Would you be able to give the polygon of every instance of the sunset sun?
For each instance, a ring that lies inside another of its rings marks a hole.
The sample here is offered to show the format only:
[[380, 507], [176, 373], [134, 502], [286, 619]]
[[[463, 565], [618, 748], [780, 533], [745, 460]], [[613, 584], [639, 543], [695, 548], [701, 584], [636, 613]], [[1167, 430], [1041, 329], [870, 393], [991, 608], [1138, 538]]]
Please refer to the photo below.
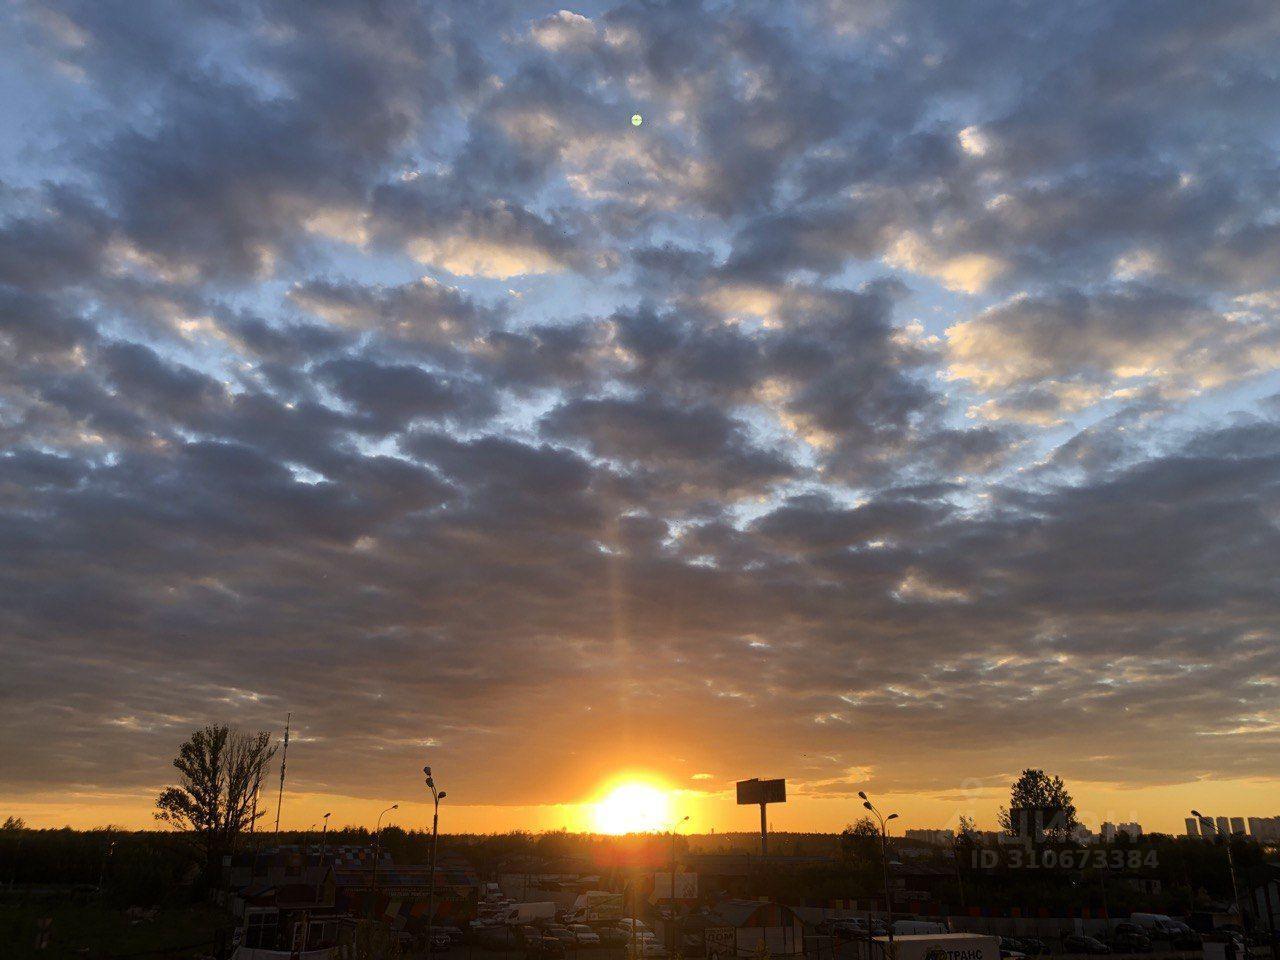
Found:
[[668, 793], [653, 784], [637, 781], [628, 781], [616, 785], [594, 804], [593, 815], [593, 827], [596, 832], [610, 834], [659, 831], [667, 829], [671, 817]]

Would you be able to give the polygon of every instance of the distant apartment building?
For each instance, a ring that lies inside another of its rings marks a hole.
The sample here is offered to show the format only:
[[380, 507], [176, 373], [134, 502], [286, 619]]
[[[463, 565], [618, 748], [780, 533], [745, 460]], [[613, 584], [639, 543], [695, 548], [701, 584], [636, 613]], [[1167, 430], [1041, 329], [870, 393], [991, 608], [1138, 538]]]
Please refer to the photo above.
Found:
[[[1130, 839], [1138, 839], [1143, 833], [1141, 825], [1136, 822], [1128, 822], [1117, 824], [1103, 821], [1100, 830], [1101, 839], [1105, 843], [1114, 842], [1120, 833], [1126, 833]], [[1193, 819], [1188, 819], [1188, 827], [1193, 823]]]
[[1221, 816], [1216, 818], [1208, 818], [1199, 822], [1193, 817], [1185, 818], [1187, 836], [1199, 836], [1211, 840], [1223, 836], [1247, 837], [1261, 843], [1280, 843], [1280, 816], [1260, 817]]
[[1273, 816], [1269, 817], [1247, 817], [1249, 836], [1261, 843], [1273, 843], [1280, 842], [1280, 816]]
[[951, 846], [955, 839], [955, 832], [950, 829], [907, 829], [904, 835], [907, 840], [913, 840], [941, 846]]
[[1086, 826], [1082, 824], [1078, 824], [1072, 831], [1072, 839], [1083, 845], [1088, 845], [1096, 843], [1099, 839], [1099, 835], [1095, 833]]
[[969, 835], [975, 842], [985, 845], [1016, 845], [1022, 843], [1022, 837], [1003, 831], [981, 830], [974, 830]]

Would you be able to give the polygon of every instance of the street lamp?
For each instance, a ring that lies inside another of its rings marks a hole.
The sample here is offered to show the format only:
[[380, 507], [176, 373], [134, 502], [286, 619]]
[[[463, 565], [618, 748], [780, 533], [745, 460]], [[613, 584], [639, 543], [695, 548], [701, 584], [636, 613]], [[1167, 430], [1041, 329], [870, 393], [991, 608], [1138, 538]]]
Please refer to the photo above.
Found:
[[438, 827], [438, 814], [440, 801], [446, 797], [446, 792], [437, 790], [432, 774], [431, 767], [428, 765], [423, 767], [424, 781], [432, 794], [434, 807], [433, 812], [432, 839], [430, 867], [430, 878], [428, 898], [428, 931], [427, 956], [429, 960], [433, 957], [434, 949], [433, 939], [434, 929], [434, 908], [437, 853]]
[[322, 880], [324, 873], [325, 865], [325, 859], [327, 852], [327, 827], [331, 813], [327, 812], [323, 816], [324, 825], [322, 832], [322, 842], [318, 867], [315, 898], [317, 903], [320, 901]]
[[[1239, 896], [1237, 880], [1231, 843], [1231, 834], [1229, 828], [1225, 843], [1234, 901], [1236, 905], [1241, 925], [1244, 930], [1245, 916]], [[1213, 818], [1202, 815], [1199, 811], [1192, 809], [1192, 813], [1202, 825], [1201, 833], [1204, 834], [1203, 825], [1207, 824], [1215, 830]]]
[[678, 830], [682, 825], [690, 820], [690, 816], [686, 815], [674, 823], [670, 830], [672, 839], [671, 852], [670, 895], [671, 902], [670, 941], [669, 956], [674, 960], [678, 943], [676, 924], [677, 916], [677, 909], [675, 893], [676, 859], [676, 843]]
[[381, 847], [381, 833], [380, 835], [382, 817], [387, 813], [398, 809], [398, 803], [391, 805], [379, 814], [375, 831], [375, 852], [372, 885], [375, 896], [378, 888], [378, 875]]
[[888, 940], [890, 950], [892, 954], [894, 938], [892, 897], [889, 878], [887, 846], [887, 823], [899, 816], [894, 812], [885, 817], [880, 812], [871, 802], [864, 791], [859, 791], [858, 796], [864, 801], [863, 806], [875, 816], [880, 825], [882, 841], [882, 862], [886, 903]]

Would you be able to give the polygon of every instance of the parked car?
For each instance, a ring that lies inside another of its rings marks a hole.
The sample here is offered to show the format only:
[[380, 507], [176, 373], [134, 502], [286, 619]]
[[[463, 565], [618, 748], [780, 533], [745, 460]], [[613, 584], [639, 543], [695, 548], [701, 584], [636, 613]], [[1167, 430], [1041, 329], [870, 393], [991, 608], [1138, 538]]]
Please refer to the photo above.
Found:
[[1127, 921], [1121, 921], [1115, 923], [1111, 928], [1111, 932], [1112, 936], [1121, 935], [1134, 935], [1147, 936], [1146, 930], [1137, 924]]
[[597, 927], [596, 931], [602, 944], [609, 947], [615, 947], [624, 946], [629, 940], [629, 932], [615, 925], [610, 924]]
[[819, 935], [836, 937], [842, 939], [850, 939], [867, 936], [867, 928], [865, 922], [859, 918], [830, 918], [821, 921], [817, 924], [816, 929]]
[[540, 936], [536, 939], [529, 941], [526, 945], [526, 957], [530, 960], [559, 960], [565, 956], [565, 948], [561, 941], [553, 937]]
[[544, 937], [551, 937], [561, 942], [564, 947], [576, 947], [578, 944], [577, 938], [572, 931], [565, 927], [557, 925], [548, 925], [543, 928]]
[[1023, 960], [1027, 955], [1024, 950], [1021, 943], [1016, 939], [1008, 937], [999, 937], [999, 947], [1001, 960]]
[[1063, 952], [1070, 953], [1096, 955], [1110, 954], [1111, 950], [1106, 944], [1093, 937], [1072, 935], [1063, 938]]
[[1124, 953], [1128, 954], [1152, 952], [1153, 948], [1151, 940], [1141, 933], [1129, 932], [1118, 932], [1113, 935], [1109, 945], [1113, 953]]
[[621, 918], [615, 921], [616, 926], [628, 932], [630, 932], [633, 923], [638, 931], [646, 931], [650, 930], [649, 926], [642, 920], [629, 918]]
[[661, 958], [666, 956], [666, 950], [664, 946], [655, 939], [651, 932], [648, 938], [641, 938], [637, 940], [636, 947], [636, 956], [640, 958]]
[[935, 921], [911, 920], [896, 920], [893, 924], [894, 936], [946, 934], [950, 932], [946, 924]]
[[1047, 956], [1050, 952], [1047, 944], [1042, 939], [1031, 937], [1020, 937], [1019, 940], [1023, 947], [1023, 952], [1030, 956]]
[[1178, 922], [1173, 920], [1169, 915], [1161, 914], [1134, 912], [1130, 916], [1129, 921], [1141, 928], [1143, 933], [1153, 939], [1170, 939], [1178, 929]]
[[585, 924], [572, 924], [569, 928], [575, 939], [578, 946], [587, 947], [592, 947], [601, 945], [601, 938], [599, 934], [589, 926]]

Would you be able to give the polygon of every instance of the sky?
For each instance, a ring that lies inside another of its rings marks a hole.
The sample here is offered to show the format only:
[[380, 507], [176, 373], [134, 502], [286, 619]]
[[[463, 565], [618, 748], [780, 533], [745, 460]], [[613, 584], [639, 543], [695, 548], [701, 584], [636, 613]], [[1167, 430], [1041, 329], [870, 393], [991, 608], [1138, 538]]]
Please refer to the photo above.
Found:
[[448, 791], [446, 829], [583, 828], [600, 792], [629, 779], [659, 784], [697, 830], [753, 829], [757, 811], [733, 805], [735, 779], [785, 776], [790, 800], [770, 810], [776, 829], [836, 829], [858, 817], [860, 789], [900, 812], [904, 826], [945, 826], [966, 812], [988, 829], [1017, 772], [1036, 766], [1064, 776], [1086, 816], [1177, 830], [1190, 806], [1229, 815], [1275, 815], [1280, 775], [1280, 71], [1280, 7], [1271, 2], [806, 2], [556, 4], [387, 0], [47, 0], [0, 11], [0, 811], [38, 825], [146, 824], [180, 741], [208, 721], [279, 733], [293, 714], [284, 823], [370, 822], [393, 801], [406, 827], [429, 822], [421, 765]]

